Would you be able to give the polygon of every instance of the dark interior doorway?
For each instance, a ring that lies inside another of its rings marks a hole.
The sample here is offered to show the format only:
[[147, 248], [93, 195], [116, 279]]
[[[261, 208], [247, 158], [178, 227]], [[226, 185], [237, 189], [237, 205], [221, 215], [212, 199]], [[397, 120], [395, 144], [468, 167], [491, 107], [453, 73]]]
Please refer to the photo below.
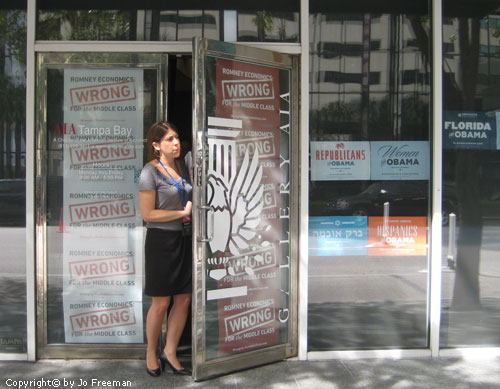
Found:
[[179, 131], [181, 140], [183, 143], [183, 151], [191, 150], [192, 138], [192, 57], [184, 55], [169, 55], [168, 93], [167, 98], [167, 110], [168, 120], [176, 125]]
[[[183, 153], [187, 153], [192, 147], [192, 57], [185, 55], [169, 55], [169, 64], [167, 104], [167, 120], [173, 123], [177, 127], [182, 144]], [[186, 324], [186, 325], [179, 343], [178, 354], [185, 356], [191, 355], [191, 309]]]

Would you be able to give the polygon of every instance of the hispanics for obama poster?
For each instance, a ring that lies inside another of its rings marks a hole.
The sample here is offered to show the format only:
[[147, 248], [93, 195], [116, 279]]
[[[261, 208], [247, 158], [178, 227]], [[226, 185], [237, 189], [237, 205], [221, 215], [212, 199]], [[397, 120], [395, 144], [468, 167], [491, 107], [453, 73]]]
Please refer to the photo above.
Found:
[[368, 255], [375, 256], [425, 256], [427, 253], [427, 217], [369, 217], [368, 226]]
[[63, 213], [63, 296], [65, 339], [67, 343], [143, 343], [142, 308], [142, 220], [139, 213], [137, 185], [137, 179], [143, 163], [143, 71], [139, 69], [92, 69], [84, 68], [64, 70], [64, 132], [63, 145], [64, 152]]

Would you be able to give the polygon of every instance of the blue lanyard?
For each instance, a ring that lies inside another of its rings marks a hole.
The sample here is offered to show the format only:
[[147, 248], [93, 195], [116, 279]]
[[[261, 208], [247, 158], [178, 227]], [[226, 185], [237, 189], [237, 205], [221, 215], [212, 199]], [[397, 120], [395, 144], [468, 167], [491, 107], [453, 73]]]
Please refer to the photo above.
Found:
[[185, 183], [183, 178], [181, 174], [179, 174], [180, 176], [183, 188], [183, 190], [181, 190], [181, 189], [177, 182], [173, 177], [168, 171], [159, 158], [158, 157], [158, 161], [170, 177], [176, 186], [181, 198], [182, 203], [184, 207], [186, 206], [186, 202], [184, 192], [185, 194]]

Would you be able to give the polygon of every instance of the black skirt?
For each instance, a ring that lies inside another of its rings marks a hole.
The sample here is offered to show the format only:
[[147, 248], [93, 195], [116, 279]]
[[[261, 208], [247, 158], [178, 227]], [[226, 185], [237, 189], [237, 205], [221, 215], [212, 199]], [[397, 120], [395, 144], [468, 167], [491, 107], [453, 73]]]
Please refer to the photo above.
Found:
[[182, 231], [171, 231], [155, 228], [148, 228], [146, 233], [145, 248], [145, 294], [149, 296], [156, 297], [170, 296], [192, 292], [192, 245], [191, 237], [183, 236]]

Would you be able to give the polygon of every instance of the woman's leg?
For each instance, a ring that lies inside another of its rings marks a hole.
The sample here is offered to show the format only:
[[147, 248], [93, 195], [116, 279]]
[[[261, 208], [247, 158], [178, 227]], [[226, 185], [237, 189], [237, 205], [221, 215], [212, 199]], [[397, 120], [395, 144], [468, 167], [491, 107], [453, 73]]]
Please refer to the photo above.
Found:
[[156, 353], [157, 342], [160, 335], [165, 314], [170, 303], [170, 296], [166, 297], [152, 297], [152, 304], [149, 309], [147, 316], [146, 323], [147, 349], [146, 359], [147, 367], [150, 369], [154, 369], [158, 368], [158, 357]]
[[173, 299], [174, 302], [168, 317], [166, 343], [164, 351], [170, 363], [178, 370], [183, 369], [177, 358], [176, 354], [179, 341], [185, 326], [191, 300], [191, 293], [187, 294], [174, 295]]

